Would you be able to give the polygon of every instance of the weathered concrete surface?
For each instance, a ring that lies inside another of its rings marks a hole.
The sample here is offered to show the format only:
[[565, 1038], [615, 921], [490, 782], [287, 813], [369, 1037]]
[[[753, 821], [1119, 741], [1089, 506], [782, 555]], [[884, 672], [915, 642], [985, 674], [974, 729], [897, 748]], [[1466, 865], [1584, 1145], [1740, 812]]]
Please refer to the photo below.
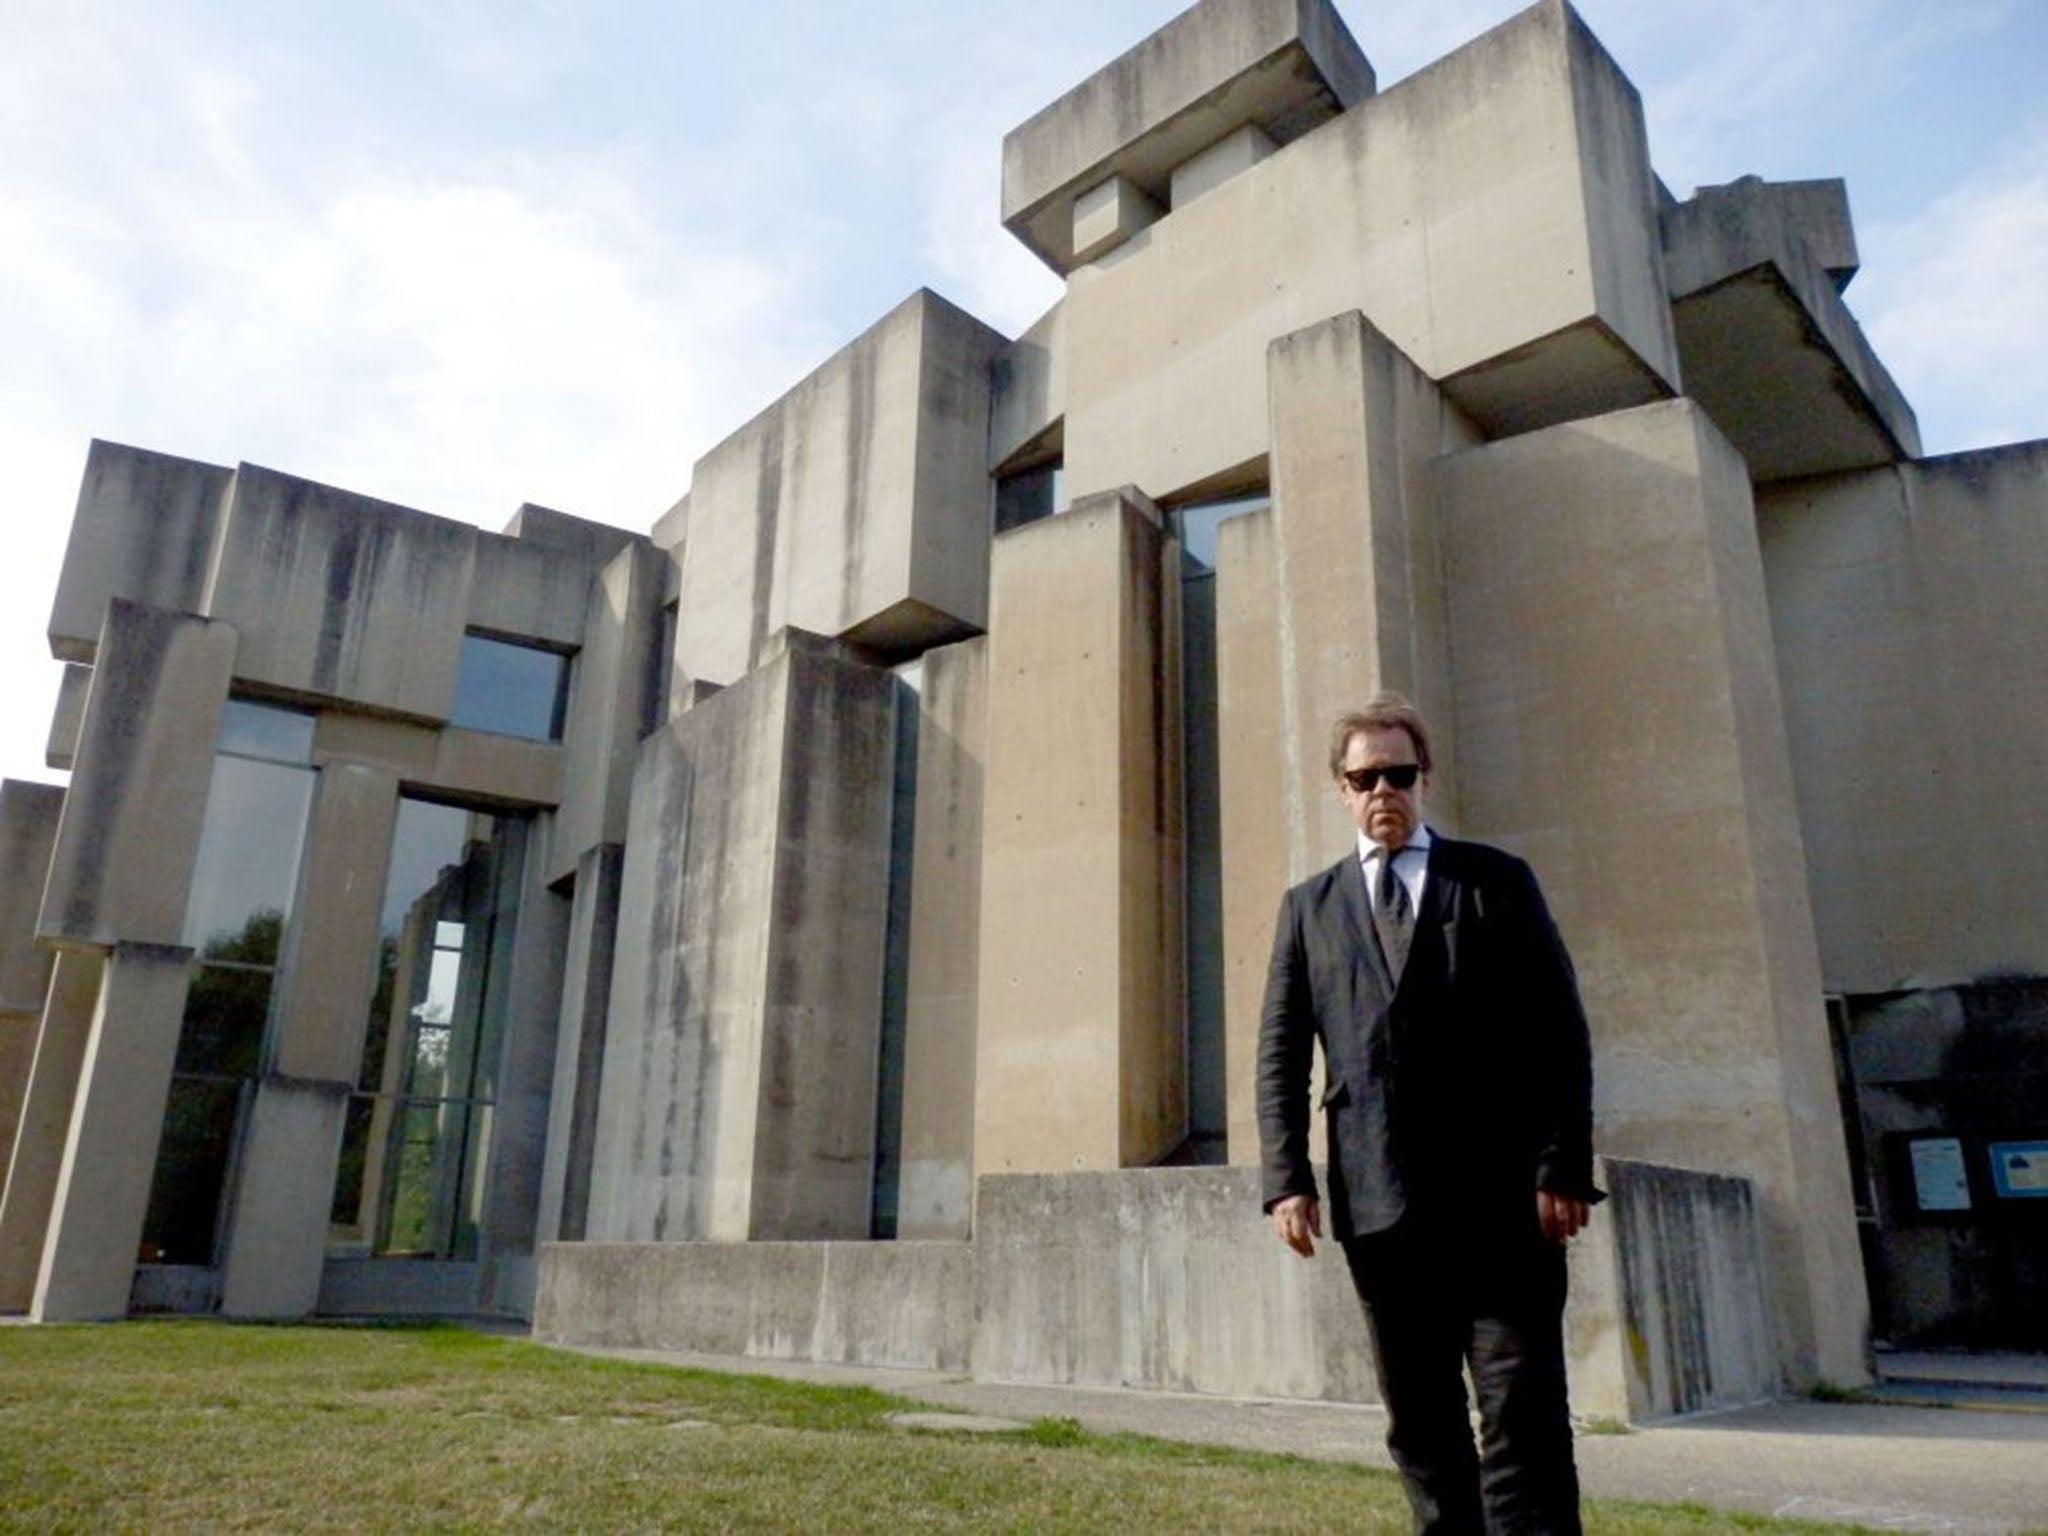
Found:
[[92, 663], [108, 604], [117, 599], [173, 611], [202, 612], [208, 560], [215, 541], [232, 473], [227, 468], [97, 440], [90, 447], [49, 626], [51, 654], [69, 662]]
[[1328, 0], [1202, 0], [1006, 135], [1003, 148], [1002, 217], [1005, 226], [1056, 271], [1066, 274], [1088, 256], [1076, 251], [1075, 200], [1112, 176], [1121, 177], [1158, 205], [1168, 205], [1173, 169], [1233, 131], [1253, 123], [1279, 143], [1291, 140], [1372, 93], [1375, 81], [1371, 67]]
[[9, 779], [0, 783], [0, 1018], [39, 1019], [53, 966], [50, 952], [36, 945], [36, 926], [65, 796], [63, 787]]
[[2048, 604], [2048, 443], [2033, 442], [1864, 473], [1791, 482], [1758, 494], [1758, 521], [1825, 982], [1831, 992], [1858, 994], [1956, 982], [1994, 974], [2048, 974], [2048, 821], [2040, 813], [2048, 788]]
[[86, 1043], [90, 1033], [104, 961], [98, 950], [82, 949], [59, 953], [34, 1040], [33, 1057], [22, 1096], [0, 1203], [0, 1314], [25, 1312], [31, 1304], [64, 1153]]
[[1610, 1155], [1723, 1169], [1754, 1179], [1762, 1198], [1779, 1361], [1791, 1385], [1865, 1380], [1863, 1284], [1800, 837], [1746, 467], [1695, 405], [1681, 401], [1607, 416], [1447, 456], [1435, 468], [1450, 608], [1463, 831], [1522, 853], [1536, 867], [1576, 961], [1595, 1036], [1597, 1143]]
[[[220, 1270], [219, 1310], [227, 1317], [295, 1319], [311, 1314], [318, 1303], [338, 1157], [348, 1101], [347, 1083], [296, 1081], [270, 1074], [258, 1083], [244, 1134]], [[295, 927], [306, 924], [303, 912], [295, 918]]]
[[585, 853], [577, 862], [563, 971], [560, 1011], [536, 1229], [537, 1241], [580, 1241], [585, 1236], [617, 929], [624, 850], [622, 844], [604, 844]]
[[651, 1348], [686, 1348], [761, 1359], [826, 1361], [959, 1372], [966, 1369], [973, 1326], [974, 1283], [971, 1250], [964, 1242], [896, 1242], [614, 1243], [544, 1244], [540, 1253], [541, 1278], [533, 1323], [535, 1338], [555, 1342]]
[[1880, 465], [1919, 454], [1916, 417], [1841, 298], [1840, 262], [1854, 263], [1853, 231], [1839, 183], [1770, 184], [1751, 177], [1726, 186], [1702, 188], [1693, 199], [1664, 208], [1659, 223], [1687, 394], [1699, 400], [1748, 463], [1757, 482]]
[[329, 1258], [323, 1268], [317, 1310], [324, 1316], [465, 1316], [477, 1313], [480, 1282], [479, 1267], [475, 1262], [419, 1259]]
[[979, 995], [974, 1083], [976, 1168], [981, 1173], [1117, 1168], [1152, 1163], [1173, 1150], [1186, 1134], [1186, 1071], [1182, 1001], [1177, 606], [1179, 554], [1146, 498], [1127, 488], [1001, 535], [995, 542], [984, 783]]
[[561, 745], [455, 728], [439, 729], [341, 711], [321, 711], [316, 720], [313, 757], [319, 767], [348, 762], [396, 774], [409, 787], [485, 806], [516, 810], [545, 809], [557, 804], [562, 792], [565, 752]]
[[75, 663], [67, 663], [63, 671], [45, 750], [45, 766], [68, 772], [74, 765], [91, 679], [91, 667]]
[[1115, 256], [1073, 273], [1064, 303], [1066, 484], [1075, 498], [1129, 482], [1164, 500], [1262, 457], [1270, 445], [1263, 355], [1273, 339], [1356, 308], [1493, 435], [1668, 396], [1679, 378], [1639, 99], [1612, 61], [1560, 0], [1547, 0], [1237, 175], [1142, 233]]
[[771, 662], [678, 716], [643, 745], [634, 785], [592, 1177], [589, 1236], [610, 1241], [868, 1236], [872, 1208], [876, 1076], [887, 921], [896, 685], [891, 673], [850, 661], [813, 638], [794, 636]]
[[911, 1240], [966, 1237], [972, 1209], [975, 1051], [978, 996], [984, 774], [986, 770], [987, 641], [976, 639], [925, 653], [921, 684], [904, 1053], [897, 1236]]
[[229, 625], [115, 600], [107, 608], [75, 766], [51, 858], [37, 933], [50, 940], [107, 946], [121, 941], [175, 946], [183, 939], [187, 897], [210, 785], [219, 717], [237, 655], [237, 636]]
[[1225, 135], [1174, 168], [1170, 180], [1170, 205], [1179, 209], [1227, 179], [1244, 171], [1273, 153], [1278, 145], [1256, 125], [1249, 123]]
[[1062, 299], [998, 353], [991, 367], [991, 415], [988, 464], [991, 473], [1022, 467], [1059, 452], [1065, 405], [1065, 312]]
[[107, 959], [79, 1069], [78, 1086], [55, 1188], [30, 1314], [38, 1321], [81, 1321], [121, 1317], [127, 1311], [186, 996], [191, 950], [172, 946], [118, 943]]
[[1073, 208], [1073, 259], [1076, 264], [1087, 262], [1123, 243], [1140, 230], [1157, 221], [1162, 212], [1158, 204], [1121, 176], [1112, 176], [1075, 200]]
[[920, 290], [697, 463], [690, 495], [675, 657], [678, 682], [731, 683], [767, 659], [772, 635], [786, 626], [844, 638], [886, 654], [912, 654], [931, 644], [961, 638], [984, 626], [987, 606], [989, 369], [1006, 340], [931, 292]]

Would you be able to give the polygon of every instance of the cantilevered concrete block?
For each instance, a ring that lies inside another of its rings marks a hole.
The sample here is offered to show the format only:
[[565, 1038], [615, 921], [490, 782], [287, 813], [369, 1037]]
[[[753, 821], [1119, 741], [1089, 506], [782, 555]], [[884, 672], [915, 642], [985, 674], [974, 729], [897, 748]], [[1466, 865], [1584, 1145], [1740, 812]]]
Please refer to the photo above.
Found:
[[205, 580], [232, 472], [227, 468], [95, 440], [90, 449], [49, 627], [52, 654], [67, 661], [91, 663], [108, 604], [116, 599], [174, 611], [202, 612]]
[[0, 1314], [24, 1313], [32, 1303], [79, 1080], [80, 1069], [90, 1032], [105, 960], [97, 950], [70, 950], [59, 953], [34, 1040], [32, 1063], [18, 1109], [18, 1122], [0, 1201]]
[[1159, 206], [1125, 178], [1114, 175], [1076, 199], [1073, 212], [1074, 259], [1077, 264], [1093, 260], [1127, 240], [1162, 216]]
[[1256, 125], [1248, 123], [1198, 152], [1173, 170], [1171, 177], [1170, 200], [1174, 208], [1181, 208], [1207, 191], [1265, 159], [1277, 148], [1272, 138]]
[[119, 943], [107, 959], [79, 1071], [78, 1088], [55, 1188], [30, 1315], [40, 1322], [114, 1319], [127, 1313], [187, 989], [191, 950], [167, 946]]
[[884, 655], [907, 654], [978, 631], [986, 620], [990, 492], [986, 476], [990, 366], [1006, 343], [1001, 336], [927, 290], [918, 292], [698, 463], [690, 495], [675, 656], [677, 682], [731, 683], [768, 658], [770, 637], [785, 626], [837, 637]]
[[901, 1126], [901, 1159], [897, 1235], [910, 1240], [966, 1236], [973, 1202], [974, 1085], [987, 697], [986, 638], [926, 652], [921, 683]]
[[47, 940], [105, 946], [120, 942], [165, 945], [182, 941], [189, 887], [211, 779], [220, 712], [236, 660], [236, 632], [225, 624], [115, 600], [107, 608], [74, 770], [50, 863], [37, 932]]
[[1066, 274], [1087, 257], [1077, 252], [1076, 200], [1115, 175], [1158, 204], [1167, 204], [1172, 171], [1202, 149], [1249, 123], [1283, 144], [1370, 95], [1375, 85], [1371, 67], [1328, 0], [1203, 0], [1008, 134], [1003, 145], [1002, 223], [1058, 273]]
[[2048, 972], [2048, 821], [2041, 814], [2048, 787], [2048, 603], [2048, 443], [2034, 442], [1863, 472], [1789, 482], [1758, 494], [1758, 522], [1825, 982], [1830, 993], [1867, 994]]
[[478, 531], [472, 527], [244, 463], [235, 473], [205, 613], [234, 624], [243, 636], [236, 674], [243, 681], [302, 694], [316, 694], [418, 719], [445, 720], [452, 702], [462, 633], [467, 620]]
[[1700, 188], [1694, 198], [1662, 209], [1661, 235], [1687, 394], [1698, 399], [1745, 458], [1757, 482], [1876, 466], [1918, 455], [1920, 438], [1913, 412], [1840, 297], [1857, 260], [1845, 193], [1840, 182], [1769, 183], [1752, 176], [1725, 186]]
[[1119, 258], [1074, 273], [1065, 300], [1065, 468], [1075, 498], [1132, 481], [1165, 500], [1231, 475], [1253, 477], [1270, 446], [1263, 353], [1273, 339], [1355, 308], [1493, 436], [1664, 397], [1676, 391], [1678, 374], [1640, 99], [1613, 62], [1562, 0], [1546, 1], [1246, 169], [1161, 221]]
[[996, 540], [984, 784], [980, 966], [974, 1091], [976, 1174], [1147, 1165], [1170, 1153], [1186, 1135], [1186, 1060], [1182, 995], [1177, 603], [1179, 555], [1148, 500], [1128, 488], [1002, 535]]
[[45, 765], [53, 769], [68, 771], [73, 767], [91, 678], [91, 667], [71, 662], [65, 666], [60, 682], [58, 696], [45, 749]]
[[0, 1016], [18, 1016], [33, 1020], [41, 1016], [53, 958], [36, 944], [36, 925], [65, 795], [62, 787], [8, 779], [0, 785]]
[[873, 1198], [876, 1087], [888, 909], [896, 678], [795, 635], [773, 661], [691, 708], [645, 742], [634, 784], [586, 1235], [595, 1242], [867, 1237]]
[[991, 369], [992, 393], [988, 466], [992, 475], [1034, 465], [1060, 452], [1065, 404], [1065, 309], [1061, 300], [997, 354]]
[[1536, 867], [1576, 960], [1595, 1038], [1597, 1138], [1603, 1152], [1742, 1173], [1761, 1190], [1780, 1365], [1791, 1385], [1862, 1380], [1867, 1313], [1801, 841], [1746, 466], [1695, 404], [1681, 401], [1603, 417], [1444, 457], [1434, 471], [1448, 578], [1463, 831], [1522, 853]]

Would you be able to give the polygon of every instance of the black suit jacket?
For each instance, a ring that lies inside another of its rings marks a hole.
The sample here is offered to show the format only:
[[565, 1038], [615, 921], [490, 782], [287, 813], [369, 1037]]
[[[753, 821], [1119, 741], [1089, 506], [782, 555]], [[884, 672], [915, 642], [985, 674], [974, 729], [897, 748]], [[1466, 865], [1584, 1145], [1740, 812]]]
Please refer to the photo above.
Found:
[[1438, 837], [1433, 841], [1409, 958], [1396, 989], [1377, 939], [1364, 875], [1355, 852], [1285, 894], [1279, 913], [1261, 1023], [1257, 1081], [1265, 1205], [1317, 1190], [1310, 1162], [1308, 1090], [1313, 1042], [1320, 1040], [1326, 1059], [1330, 1232], [1338, 1240], [1385, 1230], [1414, 1208], [1466, 1219], [1533, 1223], [1536, 1188], [1597, 1200], [1591, 1174], [1591, 1077], [1588, 1032], [1573, 970], [1533, 873], [1524, 862], [1496, 848]]

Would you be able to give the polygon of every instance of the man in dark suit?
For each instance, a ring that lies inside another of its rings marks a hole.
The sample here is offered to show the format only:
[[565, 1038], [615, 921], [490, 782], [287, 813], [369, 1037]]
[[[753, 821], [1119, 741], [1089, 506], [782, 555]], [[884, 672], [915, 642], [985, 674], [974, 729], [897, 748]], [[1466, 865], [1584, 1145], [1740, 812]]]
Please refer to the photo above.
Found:
[[[1358, 829], [1357, 849], [1286, 894], [1280, 910], [1262, 1018], [1257, 1077], [1265, 1207], [1281, 1240], [1306, 1257], [1324, 1226], [1309, 1150], [1312, 1043], [1320, 1040], [1325, 1058], [1330, 1233], [1342, 1245], [1367, 1316], [1393, 1455], [1422, 1533], [1577, 1532], [1580, 1526], [1563, 1362], [1564, 1244], [1584, 1226], [1592, 1202], [1589, 1036], [1571, 965], [1530, 867], [1501, 850], [1433, 835], [1421, 817], [1431, 761], [1427, 728], [1408, 702], [1386, 694], [1336, 722], [1329, 759], [1338, 792]], [[1481, 1414], [1481, 1450], [1473, 1446], [1463, 1372], [1469, 1364]]]

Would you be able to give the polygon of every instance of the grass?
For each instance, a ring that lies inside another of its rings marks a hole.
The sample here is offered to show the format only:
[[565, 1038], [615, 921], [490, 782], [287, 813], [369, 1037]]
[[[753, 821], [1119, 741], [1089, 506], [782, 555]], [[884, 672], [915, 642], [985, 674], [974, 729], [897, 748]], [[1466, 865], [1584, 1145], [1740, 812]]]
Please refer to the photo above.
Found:
[[[593, 1359], [455, 1328], [238, 1327], [204, 1322], [138, 1322], [97, 1327], [0, 1328], [0, 1530], [100, 1531], [167, 1527], [290, 1531], [466, 1528], [872, 1531], [1406, 1531], [1406, 1509], [1394, 1478], [1371, 1469], [1087, 1431], [1072, 1419], [1050, 1419], [998, 1436], [903, 1431], [886, 1417], [913, 1404], [875, 1392]], [[1589, 1505], [1591, 1532], [1829, 1529], [1679, 1507]]]

